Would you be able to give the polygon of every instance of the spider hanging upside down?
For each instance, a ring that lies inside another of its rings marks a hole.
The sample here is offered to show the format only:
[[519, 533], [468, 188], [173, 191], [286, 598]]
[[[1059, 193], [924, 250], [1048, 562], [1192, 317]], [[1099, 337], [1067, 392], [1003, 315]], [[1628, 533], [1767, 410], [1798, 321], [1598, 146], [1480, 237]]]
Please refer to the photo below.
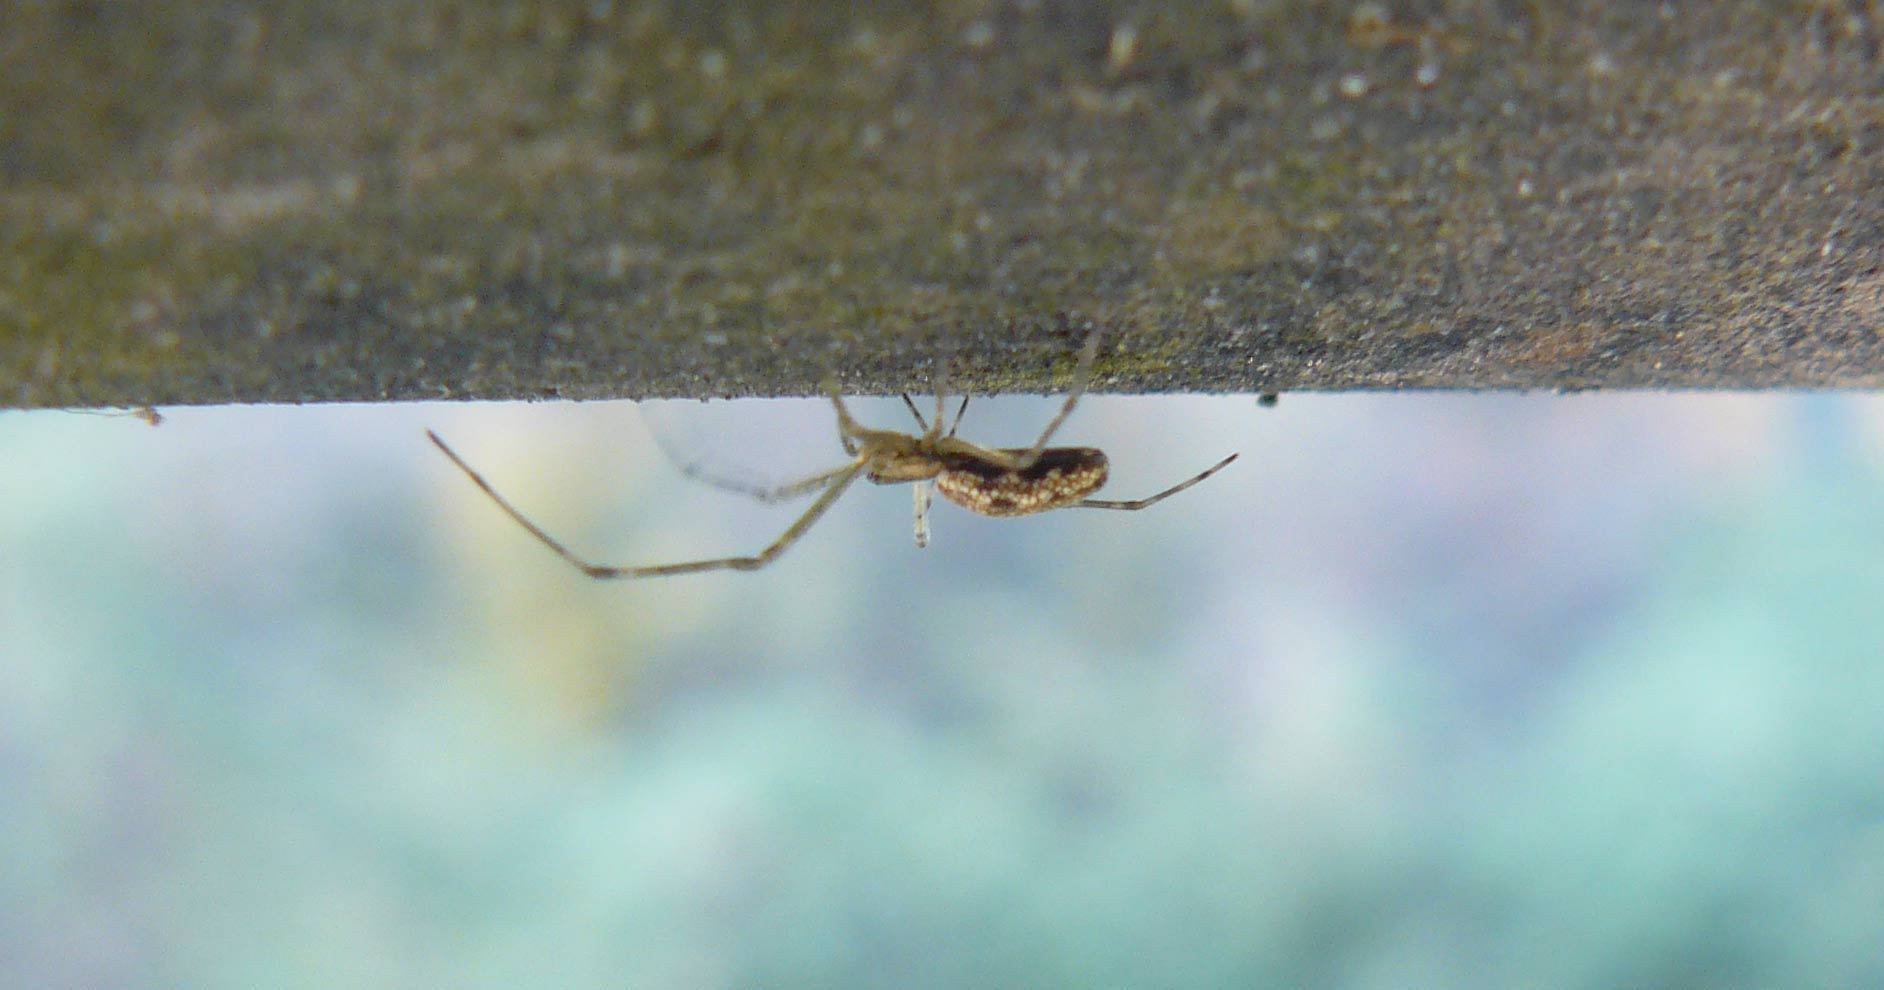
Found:
[[511, 518], [569, 563], [596, 579], [657, 577], [721, 569], [756, 570], [777, 558], [811, 527], [860, 476], [880, 485], [915, 483], [916, 543], [927, 546], [931, 481], [943, 497], [971, 511], [993, 517], [1017, 516], [1070, 507], [1140, 510], [1202, 482], [1237, 458], [1232, 454], [1197, 475], [1152, 496], [1135, 500], [1117, 501], [1088, 498], [1108, 480], [1107, 456], [1096, 448], [1045, 446], [1076, 406], [1089, 380], [1098, 340], [1094, 334], [1082, 349], [1074, 386], [1063, 406], [1030, 448], [986, 448], [955, 438], [968, 401], [965, 396], [945, 435], [945, 386], [938, 375], [935, 419], [927, 422], [906, 394], [902, 397], [922, 430], [921, 434], [869, 429], [855, 422], [833, 384], [828, 390], [837, 415], [840, 442], [851, 460], [839, 467], [773, 489], [738, 489], [769, 504], [820, 491], [815, 501], [777, 540], [755, 555], [646, 566], [610, 566], [594, 564], [577, 555], [516, 509], [434, 432], [426, 431], [431, 441]]

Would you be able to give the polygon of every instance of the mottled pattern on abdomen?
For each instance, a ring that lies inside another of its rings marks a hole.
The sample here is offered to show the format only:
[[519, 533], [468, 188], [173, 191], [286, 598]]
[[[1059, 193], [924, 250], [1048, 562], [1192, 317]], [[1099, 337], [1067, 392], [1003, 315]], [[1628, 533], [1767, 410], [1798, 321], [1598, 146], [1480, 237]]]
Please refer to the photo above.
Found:
[[[935, 488], [943, 497], [971, 511], [988, 516], [1005, 517], [1037, 513], [1076, 504], [1100, 488], [1108, 478], [1108, 463], [1104, 452], [1093, 448], [1050, 448], [1043, 451], [1032, 465], [1022, 470], [1008, 470], [980, 460], [963, 457], [949, 459], [946, 468], [935, 477]], [[1022, 455], [1026, 450], [1006, 450], [1007, 454]]]

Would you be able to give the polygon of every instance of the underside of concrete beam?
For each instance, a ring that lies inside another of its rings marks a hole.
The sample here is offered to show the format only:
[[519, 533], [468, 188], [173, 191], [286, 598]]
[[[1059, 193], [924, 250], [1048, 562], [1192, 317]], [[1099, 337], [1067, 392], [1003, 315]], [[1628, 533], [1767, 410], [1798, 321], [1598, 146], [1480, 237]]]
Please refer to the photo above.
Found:
[[1353, 388], [1872, 387], [1884, 384], [1884, 17], [1867, 0], [1698, 4], [944, 2], [870, 5], [822, 2], [416, 4], [151, 0], [140, 4], [4, 3], [0, 83], [0, 404], [25, 407], [471, 398], [772, 395], [921, 389], [941, 367], [973, 391], [1052, 391], [1065, 384], [1082, 340], [1100, 332], [1099, 387], [1112, 391], [1256, 391]]

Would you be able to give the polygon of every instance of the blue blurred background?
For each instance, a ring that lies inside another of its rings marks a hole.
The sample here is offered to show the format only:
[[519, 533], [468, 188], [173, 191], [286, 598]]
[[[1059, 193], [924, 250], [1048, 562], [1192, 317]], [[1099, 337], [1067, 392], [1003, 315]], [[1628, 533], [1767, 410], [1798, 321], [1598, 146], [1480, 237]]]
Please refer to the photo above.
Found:
[[[608, 563], [651, 563], [758, 550], [795, 515], [684, 480], [650, 434], [733, 473], [773, 483], [839, 460], [828, 408], [815, 402], [671, 404], [642, 417], [631, 404], [173, 409], [156, 429], [134, 419], [48, 412], [0, 416], [0, 986], [807, 986], [1854, 987], [1884, 983], [1884, 402], [1868, 395], [1287, 396], [1272, 410], [1244, 398], [1093, 398], [1062, 435], [1112, 454], [1111, 498], [1146, 495], [1238, 450], [1243, 458], [1216, 478], [1148, 511], [984, 520], [937, 501], [930, 549], [912, 546], [908, 489], [860, 486], [771, 569], [618, 584], [588, 582], [507, 521], [423, 439], [430, 425], [551, 531]], [[1056, 404], [1013, 398], [972, 405], [963, 436], [993, 445], [1026, 443]], [[865, 422], [903, 428], [900, 403], [862, 403]]]

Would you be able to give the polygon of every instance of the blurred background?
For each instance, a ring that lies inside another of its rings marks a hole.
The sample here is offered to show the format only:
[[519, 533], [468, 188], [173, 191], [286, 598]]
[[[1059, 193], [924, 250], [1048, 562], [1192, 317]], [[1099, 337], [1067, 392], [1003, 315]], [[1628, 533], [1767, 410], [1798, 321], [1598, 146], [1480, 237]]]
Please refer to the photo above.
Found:
[[[134, 418], [51, 412], [0, 415], [0, 983], [9, 986], [843, 986], [1884, 986], [1884, 399], [1870, 396], [1594, 395], [1285, 395], [1274, 410], [1242, 398], [1092, 398], [1061, 436], [1111, 453], [1113, 499], [1149, 494], [1239, 450], [1223, 474], [1150, 510], [982, 520], [937, 500], [929, 549], [913, 547], [908, 489], [860, 486], [770, 569], [625, 583], [591, 583], [528, 538], [424, 441], [433, 426], [528, 513], [592, 558], [633, 565], [757, 551], [797, 514], [688, 482], [661, 444], [747, 480], [776, 483], [840, 460], [828, 407], [815, 402], [543, 405], [173, 409], [155, 429]], [[1053, 400], [1003, 399], [971, 405], [962, 435], [987, 444], [1025, 444], [1054, 412]], [[860, 403], [866, 423], [905, 428], [899, 402]]]

